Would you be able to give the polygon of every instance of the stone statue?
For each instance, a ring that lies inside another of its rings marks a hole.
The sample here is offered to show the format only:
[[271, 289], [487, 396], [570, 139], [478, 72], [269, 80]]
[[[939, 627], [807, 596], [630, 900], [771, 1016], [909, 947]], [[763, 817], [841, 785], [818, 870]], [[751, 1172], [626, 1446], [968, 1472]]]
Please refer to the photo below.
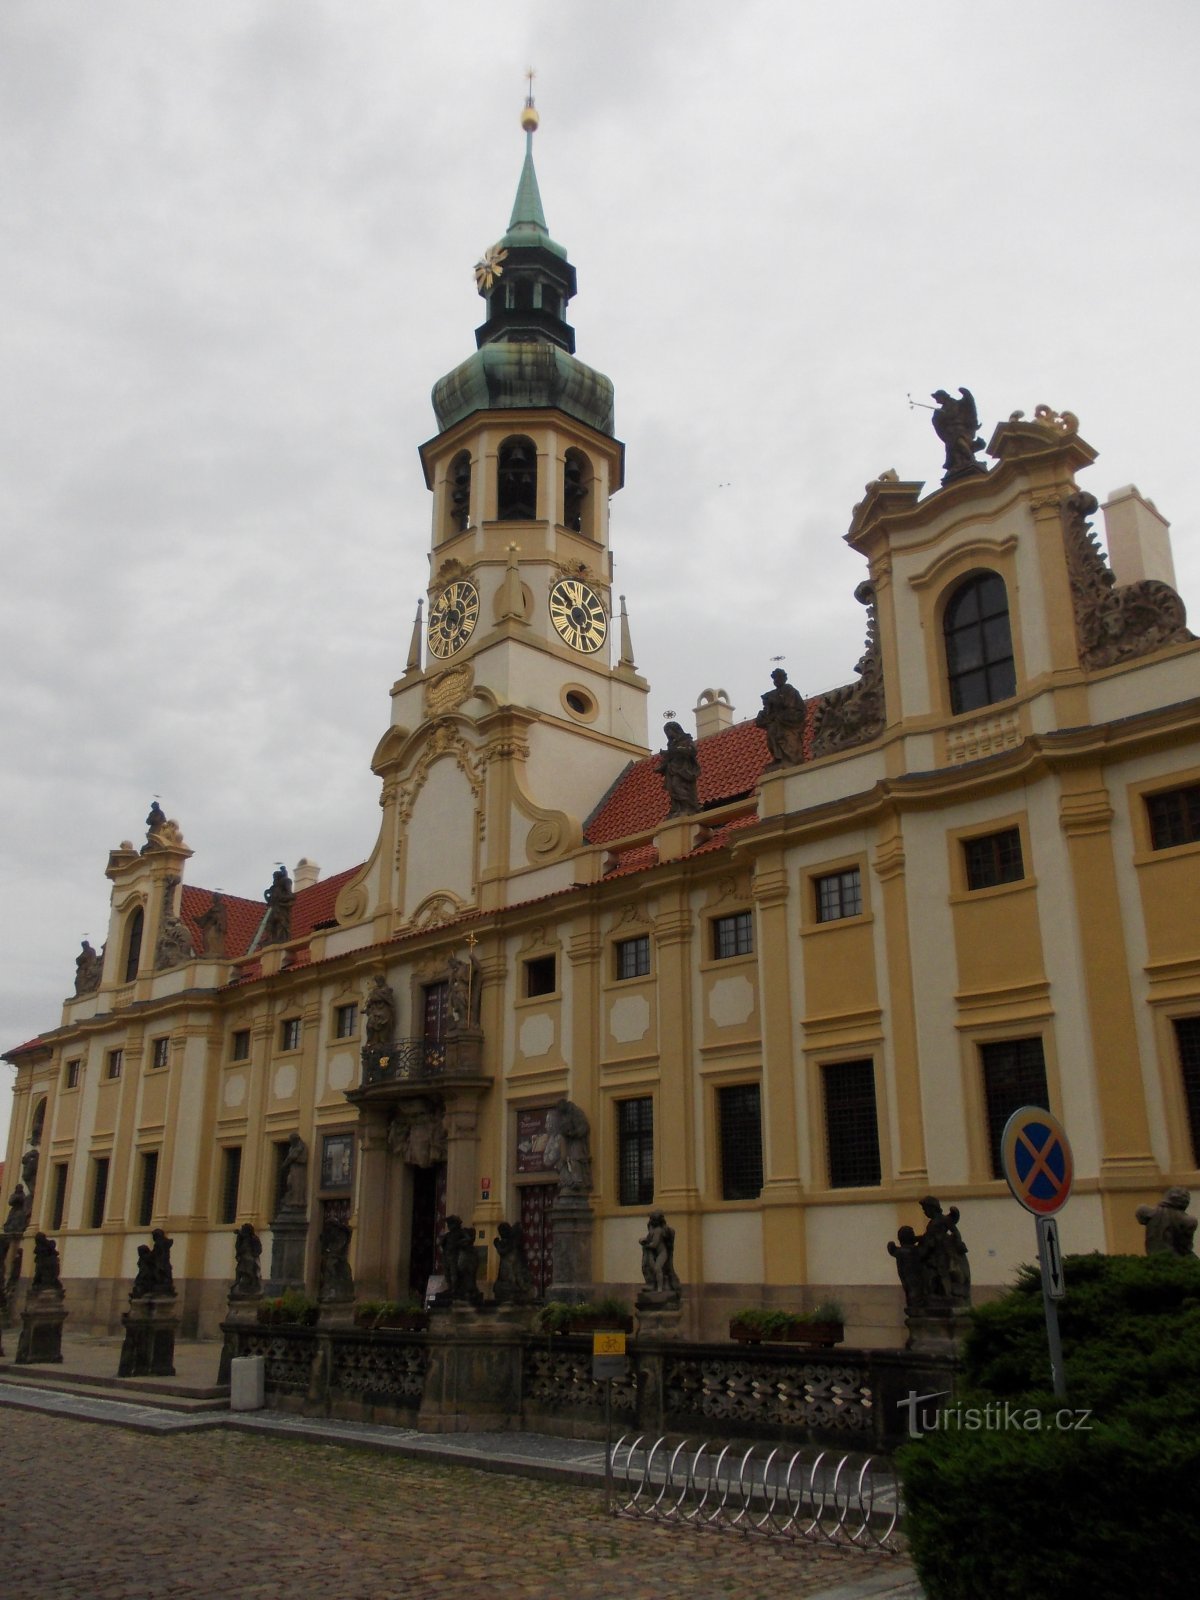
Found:
[[336, 1219], [329, 1219], [323, 1227], [320, 1240], [321, 1250], [318, 1299], [324, 1303], [344, 1303], [354, 1300], [354, 1283], [348, 1257], [352, 1234], [349, 1225]]
[[888, 1249], [896, 1260], [898, 1273], [906, 1298], [906, 1313], [920, 1317], [946, 1315], [956, 1308], [969, 1306], [971, 1299], [970, 1269], [967, 1259], [967, 1249], [958, 1230], [959, 1210], [953, 1206], [945, 1214], [937, 1198], [930, 1195], [919, 1202], [927, 1220], [924, 1233], [918, 1238], [910, 1227], [900, 1228], [897, 1242], [889, 1242]]
[[76, 959], [75, 993], [76, 997], [94, 992], [99, 986], [101, 980], [103, 965], [103, 953], [97, 953], [88, 940], [84, 939], [81, 944], [81, 953]]
[[34, 1265], [31, 1292], [53, 1292], [62, 1298], [64, 1291], [60, 1276], [60, 1264], [57, 1244], [41, 1232], [37, 1232], [34, 1241]]
[[947, 391], [939, 389], [931, 395], [939, 404], [933, 415], [932, 422], [935, 432], [945, 447], [944, 473], [941, 481], [943, 486], [960, 478], [987, 472], [986, 465], [975, 459], [976, 452], [985, 449], [985, 441], [976, 435], [979, 424], [975, 401], [970, 391], [960, 387], [960, 400], [954, 400]]
[[21, 1159], [21, 1171], [22, 1179], [31, 1201], [35, 1188], [40, 1158], [37, 1148], [33, 1147], [28, 1150]]
[[149, 1297], [154, 1294], [155, 1272], [153, 1254], [150, 1246], [140, 1244], [137, 1248], [138, 1261], [133, 1284], [130, 1293], [130, 1300]]
[[564, 1097], [547, 1114], [547, 1140], [543, 1155], [543, 1166], [557, 1169], [560, 1193], [588, 1194], [591, 1189], [590, 1126], [586, 1115], [581, 1108]]
[[155, 972], [177, 966], [194, 957], [195, 951], [190, 934], [185, 924], [174, 913], [174, 893], [180, 882], [180, 878], [168, 878], [163, 884], [163, 903], [153, 965]]
[[864, 580], [854, 589], [855, 598], [867, 608], [867, 633], [864, 652], [854, 668], [859, 676], [854, 683], [830, 690], [818, 699], [812, 721], [812, 754], [815, 758], [877, 738], [886, 727], [886, 703], [881, 646], [879, 638], [876, 590], [871, 580]]
[[529, 1302], [534, 1296], [533, 1278], [524, 1251], [523, 1231], [520, 1225], [501, 1221], [498, 1225], [494, 1246], [499, 1257], [498, 1275], [494, 1288], [494, 1297], [497, 1304]]
[[700, 768], [694, 739], [676, 722], [665, 723], [666, 749], [659, 754], [659, 770], [670, 803], [668, 817], [690, 814], [699, 810], [698, 787]]
[[781, 667], [771, 673], [774, 688], [762, 695], [762, 709], [755, 718], [756, 725], [764, 730], [774, 765], [779, 766], [800, 764], [804, 759], [804, 740], [806, 709], [804, 698], [796, 688], [787, 681], [787, 674]]
[[1182, 1187], [1171, 1187], [1166, 1192], [1158, 1206], [1139, 1206], [1135, 1213], [1137, 1221], [1145, 1227], [1145, 1254], [1173, 1254], [1186, 1257], [1194, 1257], [1197, 1219], [1189, 1214], [1190, 1192]]
[[18, 1242], [12, 1253], [12, 1260], [7, 1277], [6, 1284], [7, 1292], [10, 1298], [15, 1291], [20, 1279], [23, 1263], [23, 1249]]
[[173, 1242], [160, 1227], [152, 1230], [152, 1256], [155, 1294], [174, 1296], [175, 1292], [170, 1254]]
[[175, 821], [167, 818], [157, 800], [154, 800], [146, 820], [147, 831], [146, 842], [143, 846], [140, 853], [144, 855], [156, 850], [179, 847], [183, 845], [183, 837], [179, 824]]
[[447, 1281], [449, 1300], [479, 1304], [482, 1298], [476, 1282], [479, 1264], [475, 1249], [473, 1228], [465, 1226], [456, 1214], [446, 1217], [446, 1229], [439, 1241], [441, 1251], [443, 1272]]
[[146, 819], [147, 834], [146, 838], [147, 844], [153, 844], [155, 835], [159, 833], [168, 820], [157, 799], [155, 798]]
[[388, 1132], [389, 1149], [410, 1165], [426, 1170], [446, 1159], [447, 1143], [442, 1111], [440, 1103], [423, 1112], [408, 1112], [399, 1108]]
[[377, 974], [364, 1002], [365, 1024], [364, 1058], [367, 1052], [386, 1053], [392, 1048], [395, 1036], [396, 1016], [395, 994], [382, 974]]
[[447, 963], [448, 979], [448, 1012], [452, 1032], [476, 1024], [478, 1019], [479, 984], [473, 958], [462, 959], [451, 955]]
[[258, 942], [260, 947], [289, 941], [291, 937], [291, 923], [295, 894], [292, 881], [285, 867], [281, 865], [275, 869], [271, 885], [263, 894], [268, 908], [262, 932]]
[[208, 908], [197, 920], [202, 935], [202, 952], [205, 956], [221, 958], [225, 956], [228, 913], [224, 900], [219, 891], [214, 891], [212, 900]]
[[262, 1252], [262, 1244], [252, 1224], [246, 1222], [239, 1227], [235, 1236], [235, 1278], [229, 1294], [229, 1300], [258, 1299], [262, 1293], [262, 1284], [260, 1260]]
[[30, 1207], [30, 1198], [22, 1183], [18, 1182], [9, 1198], [9, 1211], [3, 1227], [4, 1234], [16, 1236], [23, 1234], [27, 1224]]
[[678, 1294], [682, 1286], [673, 1266], [675, 1230], [667, 1224], [664, 1212], [657, 1209], [650, 1212], [646, 1234], [639, 1242], [642, 1249], [642, 1275], [647, 1288], [657, 1294]]
[[289, 1137], [281, 1168], [282, 1194], [279, 1211], [303, 1211], [307, 1203], [307, 1180], [308, 1148], [298, 1132], [293, 1132]]

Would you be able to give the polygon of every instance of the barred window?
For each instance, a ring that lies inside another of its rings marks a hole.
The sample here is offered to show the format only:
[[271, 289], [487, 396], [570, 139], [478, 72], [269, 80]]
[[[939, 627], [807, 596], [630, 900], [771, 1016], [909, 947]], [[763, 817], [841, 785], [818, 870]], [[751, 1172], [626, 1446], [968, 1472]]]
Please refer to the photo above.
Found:
[[1022, 880], [1025, 876], [1023, 862], [1020, 830], [1015, 827], [963, 841], [967, 886], [971, 891]]
[[722, 1198], [726, 1200], [755, 1199], [761, 1191], [763, 1178], [760, 1087], [756, 1083], [718, 1089], [718, 1113], [721, 1161], [721, 1178]]
[[231, 1057], [235, 1062], [250, 1059], [251, 1033], [249, 1029], [239, 1029], [233, 1033], [231, 1043]]
[[153, 1213], [158, 1163], [158, 1151], [144, 1152], [141, 1158], [141, 1178], [138, 1215], [139, 1226], [146, 1227], [150, 1225]]
[[103, 1225], [109, 1172], [109, 1157], [96, 1157], [93, 1164], [92, 1202], [90, 1220], [90, 1227], [98, 1229]]
[[715, 918], [712, 923], [713, 943], [713, 958], [717, 960], [726, 959], [753, 953], [753, 917], [751, 911], [743, 911]]
[[873, 1060], [830, 1063], [822, 1068], [829, 1180], [830, 1188], [876, 1185], [881, 1182], [881, 1171]]
[[1041, 1036], [1001, 1041], [980, 1045], [984, 1081], [991, 1173], [996, 1179], [1004, 1176], [1001, 1155], [1001, 1139], [1005, 1125], [1014, 1111], [1027, 1105], [1049, 1109], [1043, 1046]]
[[65, 1205], [68, 1171], [68, 1164], [64, 1162], [55, 1164], [53, 1194], [51, 1212], [51, 1227], [56, 1230], [62, 1228], [65, 1212]]
[[292, 1017], [281, 1020], [280, 1028], [280, 1049], [285, 1052], [299, 1049], [301, 1040], [301, 1019], [297, 1017]]
[[1200, 784], [1145, 796], [1150, 826], [1152, 846], [1156, 851], [1200, 840]]
[[653, 1098], [648, 1096], [617, 1102], [619, 1183], [619, 1204], [624, 1205], [642, 1205], [652, 1201], [654, 1193], [653, 1156]]
[[1200, 1167], [1200, 1017], [1176, 1018], [1174, 1022], [1194, 1165]]
[[336, 1006], [335, 1011], [335, 1038], [340, 1039], [350, 1039], [356, 1035], [358, 1028], [358, 1006], [354, 1002]]
[[815, 881], [816, 905], [816, 918], [818, 922], [824, 923], [862, 915], [861, 873], [859, 867], [855, 867], [819, 877]]
[[620, 980], [646, 976], [650, 973], [650, 942], [647, 934], [620, 941], [615, 945], [615, 978]]
[[222, 1157], [222, 1176], [220, 1222], [231, 1225], [236, 1219], [237, 1213], [242, 1151], [240, 1146], [224, 1147]]
[[167, 1068], [169, 1061], [170, 1039], [164, 1036], [154, 1039], [152, 1047], [152, 1064], [155, 1069]]

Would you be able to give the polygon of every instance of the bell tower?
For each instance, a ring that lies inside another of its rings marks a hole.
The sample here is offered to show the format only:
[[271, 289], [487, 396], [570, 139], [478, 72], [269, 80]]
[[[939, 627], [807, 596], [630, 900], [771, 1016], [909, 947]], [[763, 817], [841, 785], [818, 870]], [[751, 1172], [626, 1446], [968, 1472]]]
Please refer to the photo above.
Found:
[[475, 266], [476, 287], [486, 309], [473, 354], [434, 385], [432, 399], [439, 431], [420, 451], [433, 502], [428, 607], [403, 680], [397, 685], [393, 722], [413, 727], [413, 693], [448, 668], [469, 668], [474, 688], [500, 705], [519, 706], [551, 725], [612, 749], [611, 776], [646, 747], [646, 683], [635, 670], [623, 608], [614, 612], [609, 526], [609, 499], [623, 484], [624, 446], [614, 436], [613, 383], [578, 359], [567, 308], [576, 291], [576, 271], [547, 228], [533, 157], [533, 138], [539, 118], [530, 95], [521, 113], [526, 151], [508, 229]]

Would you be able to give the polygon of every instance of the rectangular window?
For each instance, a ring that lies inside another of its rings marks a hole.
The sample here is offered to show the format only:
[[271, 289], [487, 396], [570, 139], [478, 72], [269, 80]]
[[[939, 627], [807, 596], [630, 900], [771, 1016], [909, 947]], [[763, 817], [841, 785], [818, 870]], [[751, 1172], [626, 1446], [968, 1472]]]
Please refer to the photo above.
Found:
[[240, 1147], [224, 1147], [222, 1155], [222, 1176], [220, 1222], [231, 1225], [236, 1219], [237, 1213], [242, 1151]]
[[322, 1143], [321, 1189], [350, 1189], [352, 1182], [352, 1172], [354, 1136], [351, 1132], [324, 1136]]
[[861, 877], [859, 868], [855, 867], [815, 879], [816, 905], [816, 919], [820, 924], [862, 915]]
[[153, 1213], [158, 1163], [158, 1151], [143, 1152], [141, 1159], [141, 1166], [138, 1217], [139, 1226], [146, 1227], [150, 1225]]
[[881, 1177], [874, 1067], [871, 1060], [827, 1064], [822, 1068], [829, 1181], [830, 1187], [849, 1187], [879, 1185]]
[[115, 1080], [121, 1077], [123, 1066], [123, 1049], [119, 1048], [108, 1052], [106, 1060], [106, 1070], [105, 1075], [108, 1080]]
[[249, 1029], [240, 1029], [233, 1033], [231, 1043], [231, 1058], [235, 1061], [241, 1061], [248, 1060], [250, 1056], [251, 1034]]
[[62, 1228], [65, 1212], [65, 1206], [68, 1171], [68, 1163], [55, 1163], [50, 1226], [55, 1230]]
[[349, 1039], [355, 1037], [358, 1029], [358, 1007], [356, 1003], [348, 1003], [335, 1007], [335, 1038], [340, 1039]]
[[531, 959], [525, 963], [525, 996], [532, 997], [554, 993], [556, 988], [556, 957], [552, 954]]
[[90, 1223], [91, 1228], [99, 1228], [103, 1225], [109, 1171], [109, 1157], [96, 1157], [93, 1164], [93, 1178]]
[[65, 1068], [65, 1089], [75, 1089], [79, 1087], [81, 1079], [82, 1063], [80, 1059], [74, 1059], [67, 1062]]
[[299, 1049], [301, 1036], [301, 1019], [297, 1017], [282, 1019], [280, 1026], [280, 1049], [285, 1052]]
[[1178, 1018], [1174, 1021], [1191, 1143], [1193, 1164], [1200, 1167], [1200, 1017]]
[[1025, 876], [1024, 872], [1020, 832], [1019, 828], [1012, 828], [962, 841], [964, 853], [967, 886], [969, 890], [977, 890], [1022, 880]]
[[620, 980], [648, 976], [650, 971], [650, 942], [648, 934], [618, 941], [615, 946], [615, 979]]
[[161, 1037], [153, 1040], [152, 1053], [152, 1064], [155, 1069], [166, 1068], [169, 1063], [170, 1037]]
[[653, 1097], [647, 1096], [617, 1102], [619, 1204], [624, 1205], [643, 1205], [652, 1201], [654, 1194], [653, 1151]]
[[756, 1084], [722, 1088], [718, 1090], [718, 1113], [721, 1160], [722, 1197], [726, 1200], [755, 1199], [761, 1191], [763, 1178], [760, 1087]]
[[713, 935], [713, 959], [720, 960], [753, 953], [753, 915], [749, 910], [713, 919], [712, 925]]
[[1028, 1104], [1049, 1109], [1042, 1038], [1034, 1037], [993, 1042], [979, 1046], [983, 1071], [991, 1170], [992, 1177], [1003, 1178], [1001, 1159], [1001, 1139], [1005, 1125], [1014, 1111]]
[[1200, 840], [1200, 784], [1145, 796], [1150, 826], [1152, 846], [1156, 851]]

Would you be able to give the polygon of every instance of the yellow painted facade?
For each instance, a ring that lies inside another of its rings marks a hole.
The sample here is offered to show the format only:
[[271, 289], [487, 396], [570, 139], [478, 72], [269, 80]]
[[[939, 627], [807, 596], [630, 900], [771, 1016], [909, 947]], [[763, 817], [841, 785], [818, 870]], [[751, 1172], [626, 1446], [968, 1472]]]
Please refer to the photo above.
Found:
[[[870, 484], [846, 536], [866, 562], [884, 707], [880, 726], [795, 766], [754, 771], [696, 815], [656, 821], [630, 801], [630, 828], [597, 840], [594, 820], [648, 758], [645, 697], [611, 587], [608, 500], [621, 486], [624, 448], [603, 427], [557, 405], [493, 404], [468, 411], [421, 448], [432, 499], [429, 617], [454, 583], [471, 584], [479, 606], [470, 634], [441, 656], [416, 639], [373, 759], [383, 804], [377, 848], [339, 887], [329, 917], [293, 941], [153, 968], [165, 904], [176, 909], [191, 852], [182, 841], [111, 853], [112, 913], [100, 987], [65, 1003], [61, 1023], [19, 1050], [8, 1171], [17, 1173], [36, 1127], [40, 1160], [30, 1224], [58, 1237], [74, 1327], [115, 1328], [148, 1226], [171, 1233], [187, 1332], [215, 1333], [232, 1273], [232, 1229], [253, 1222], [271, 1255], [281, 1147], [297, 1132], [309, 1147], [306, 1281], [314, 1288], [322, 1207], [347, 1211], [360, 1293], [398, 1295], [409, 1287], [423, 1206], [435, 1201], [490, 1239], [553, 1177], [521, 1150], [522, 1130], [565, 1095], [591, 1119], [593, 1281], [632, 1292], [648, 1198], [621, 1201], [622, 1107], [649, 1101], [652, 1130], [633, 1151], [675, 1230], [687, 1333], [717, 1337], [736, 1305], [842, 1300], [852, 1342], [899, 1342], [902, 1302], [886, 1244], [928, 1191], [959, 1207], [977, 1289], [1002, 1285], [1033, 1251], [1032, 1229], [993, 1170], [990, 1122], [1013, 1059], [1042, 1072], [1045, 1100], [1072, 1135], [1077, 1185], [1060, 1225], [1066, 1250], [1140, 1250], [1134, 1210], [1172, 1184], [1200, 1186], [1200, 1066], [1190, 1099], [1186, 1049], [1200, 1018], [1200, 838], [1156, 839], [1151, 811], [1161, 797], [1200, 795], [1200, 642], [1160, 629], [1163, 595], [1099, 613], [1086, 585], [1086, 515], [1074, 478], [1094, 457], [1071, 417], [1014, 418], [994, 431], [991, 470], [931, 492], [889, 476]], [[478, 988], [478, 1055], [375, 1095], [360, 1094], [365, 1000], [379, 977], [396, 996], [398, 1039], [421, 1039], [432, 991], [469, 950]], [[954, 711], [946, 620], [967, 586], [990, 573], [1003, 584], [1014, 689]], [[555, 629], [552, 595], [564, 580], [586, 584], [609, 631], [602, 648], [582, 651]], [[758, 1192], [730, 1195], [731, 1110], [758, 1089]], [[502, 515], [505, 451], [515, 437], [532, 447], [537, 497], [522, 516]], [[414, 1115], [442, 1141], [423, 1166], [400, 1137]], [[322, 1160], [344, 1134], [353, 1141], [348, 1183]], [[1007, 851], [1000, 881], [979, 883], [972, 860]], [[851, 1142], [838, 1144], [833, 1084], [854, 1088], [840, 1115]], [[127, 975], [131, 921], [143, 916], [141, 959]], [[1095, 619], [1115, 659], [1086, 658]], [[569, 470], [585, 475], [583, 510], [568, 504]], [[742, 927], [742, 948], [720, 949], [721, 931]]]

